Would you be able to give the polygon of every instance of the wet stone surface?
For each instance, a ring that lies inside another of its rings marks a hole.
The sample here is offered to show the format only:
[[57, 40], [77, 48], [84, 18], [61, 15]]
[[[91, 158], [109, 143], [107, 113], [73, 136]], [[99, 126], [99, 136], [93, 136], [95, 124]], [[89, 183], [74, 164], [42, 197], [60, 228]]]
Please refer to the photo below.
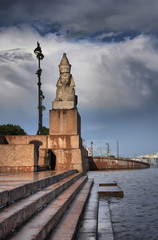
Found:
[[97, 221], [97, 219], [87, 219], [83, 221], [80, 227], [80, 232], [85, 233], [96, 233]]
[[79, 233], [78, 238], [76, 239], [83, 240], [96, 240], [96, 233]]
[[98, 222], [98, 240], [105, 240], [103, 239], [108, 240], [106, 239], [110, 240], [114, 240], [112, 226], [110, 212], [108, 201], [107, 201], [104, 199], [100, 197], [99, 201], [99, 205]]

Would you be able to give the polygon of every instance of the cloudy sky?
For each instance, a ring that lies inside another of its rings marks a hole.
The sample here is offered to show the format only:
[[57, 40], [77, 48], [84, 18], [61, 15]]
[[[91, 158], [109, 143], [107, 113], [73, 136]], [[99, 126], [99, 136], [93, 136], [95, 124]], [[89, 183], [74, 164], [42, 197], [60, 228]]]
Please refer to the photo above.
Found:
[[38, 127], [37, 93], [37, 77], [35, 73], [37, 69], [37, 60], [33, 52], [36, 46], [36, 42], [39, 41], [45, 58], [41, 61], [42, 73], [42, 89], [45, 96], [43, 103], [47, 109], [43, 114], [43, 125], [49, 128], [49, 111], [52, 107], [52, 102], [55, 97], [56, 85], [59, 75], [58, 65], [65, 51], [72, 67], [72, 72], [76, 85], [75, 91], [78, 96], [78, 109], [82, 119], [82, 137], [89, 147], [92, 140], [97, 154], [105, 154], [106, 143], [110, 144], [111, 153], [116, 155], [116, 142], [119, 141], [119, 151], [121, 156], [133, 156], [141, 154], [158, 152], [158, 23], [158, 0], [54, 0], [0, 0], [0, 125], [9, 123], [19, 125], [29, 134], [35, 135]]

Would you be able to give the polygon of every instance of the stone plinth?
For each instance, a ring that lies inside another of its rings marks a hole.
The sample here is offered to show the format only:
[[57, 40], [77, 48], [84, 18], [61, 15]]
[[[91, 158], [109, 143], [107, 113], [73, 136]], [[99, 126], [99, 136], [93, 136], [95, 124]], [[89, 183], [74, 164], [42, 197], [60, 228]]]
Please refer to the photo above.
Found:
[[55, 153], [56, 159], [56, 168], [54, 169], [59, 170], [76, 169], [80, 172], [83, 172], [82, 152], [82, 150], [78, 148], [79, 149], [63, 149], [53, 150], [54, 155]]
[[76, 135], [76, 134], [80, 135], [81, 133], [81, 125], [80, 116], [77, 110], [78, 109], [54, 109], [49, 111], [49, 135]]
[[54, 109], [50, 110], [50, 114], [49, 115], [50, 117], [49, 122], [50, 126], [49, 127], [48, 148], [52, 150], [56, 157], [56, 165], [55, 169], [63, 169], [61, 170], [70, 169], [76, 169], [79, 171], [83, 171], [83, 153], [82, 149], [81, 128], [81, 123], [80, 116], [78, 112], [77, 108], [75, 109]]
[[48, 148], [51, 149], [76, 149], [81, 148], [82, 144], [82, 141], [79, 135], [50, 135], [48, 138]]
[[52, 108], [55, 109], [74, 109], [75, 107], [75, 102], [73, 101], [54, 101], [52, 104]]

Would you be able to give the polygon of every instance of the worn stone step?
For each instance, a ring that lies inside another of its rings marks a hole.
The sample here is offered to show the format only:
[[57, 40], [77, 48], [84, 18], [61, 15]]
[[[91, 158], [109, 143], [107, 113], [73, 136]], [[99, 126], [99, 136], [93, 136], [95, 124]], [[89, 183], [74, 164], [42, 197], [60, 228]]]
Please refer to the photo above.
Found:
[[[48, 186], [61, 180], [77, 172], [77, 170], [67, 170], [69, 171], [62, 172], [54, 175], [52, 171], [52, 176], [45, 177], [41, 177], [41, 179], [34, 179], [35, 173], [32, 173], [32, 179], [30, 180], [30, 173], [28, 178], [27, 177], [27, 173], [23, 173], [23, 179], [20, 174], [18, 175], [9, 175], [8, 173], [7, 177], [8, 181], [6, 181], [6, 179], [4, 183], [4, 176], [3, 175], [0, 179], [0, 207], [2, 207], [10, 204], [15, 201], [28, 195], [38, 191], [43, 188]], [[43, 173], [37, 173], [37, 178]], [[28, 182], [28, 179], [29, 179], [30, 182]], [[26, 179], [25, 181], [25, 177], [26, 175]]]
[[120, 198], [124, 197], [124, 194], [122, 189], [118, 186], [102, 186], [98, 187], [98, 193], [100, 196], [104, 196], [117, 197], [122, 197]]
[[0, 238], [5, 236], [11, 231], [23, 223], [40, 209], [42, 208], [58, 195], [60, 193], [70, 186], [82, 176], [82, 173], [76, 173], [64, 179], [59, 182], [52, 185], [41, 190], [27, 197], [16, 202], [8, 207], [1, 209], [0, 214]]
[[41, 211], [36, 215], [29, 220], [18, 232], [15, 232], [15, 235], [11, 237], [7, 238], [8, 239], [17, 240], [21, 239], [26, 240], [34, 239], [39, 240], [47, 239], [48, 235], [57, 224], [66, 210], [67, 210], [73, 200], [77, 194], [81, 189], [86, 182], [88, 178], [87, 176], [83, 176], [72, 185], [58, 196], [56, 199], [51, 202]]
[[61, 220], [59, 224], [50, 235], [50, 236], [46, 238], [49, 240], [71, 240], [75, 238], [76, 232], [82, 216], [83, 214], [84, 209], [88, 199], [93, 182], [93, 179], [90, 179], [84, 186], [81, 190], [78, 195], [73, 202], [71, 206], [67, 211]]
[[99, 183], [99, 186], [117, 186], [117, 182], [115, 181], [112, 182], [112, 181], [104, 183]]

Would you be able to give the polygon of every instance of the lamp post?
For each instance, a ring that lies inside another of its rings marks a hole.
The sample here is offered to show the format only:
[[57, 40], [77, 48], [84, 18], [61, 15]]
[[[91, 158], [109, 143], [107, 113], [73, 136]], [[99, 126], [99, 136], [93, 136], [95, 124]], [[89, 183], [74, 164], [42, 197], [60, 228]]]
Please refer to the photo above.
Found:
[[43, 106], [42, 105], [42, 101], [44, 98], [43, 91], [42, 93], [41, 87], [42, 83], [41, 82], [41, 76], [42, 70], [40, 66], [40, 61], [44, 58], [44, 54], [43, 56], [42, 52], [39, 42], [37, 42], [37, 46], [34, 51], [35, 54], [38, 60], [38, 71], [37, 69], [36, 73], [38, 77], [38, 84], [37, 82], [38, 88], [38, 112], [39, 116], [38, 121], [38, 134], [41, 135], [42, 135], [42, 111], [43, 111], [45, 107]]
[[91, 141], [91, 154], [93, 157], [93, 141]]
[[109, 155], [110, 151], [110, 147], [109, 143], [106, 143], [107, 149], [107, 158]]
[[119, 141], [117, 139], [117, 158], [119, 158]]

